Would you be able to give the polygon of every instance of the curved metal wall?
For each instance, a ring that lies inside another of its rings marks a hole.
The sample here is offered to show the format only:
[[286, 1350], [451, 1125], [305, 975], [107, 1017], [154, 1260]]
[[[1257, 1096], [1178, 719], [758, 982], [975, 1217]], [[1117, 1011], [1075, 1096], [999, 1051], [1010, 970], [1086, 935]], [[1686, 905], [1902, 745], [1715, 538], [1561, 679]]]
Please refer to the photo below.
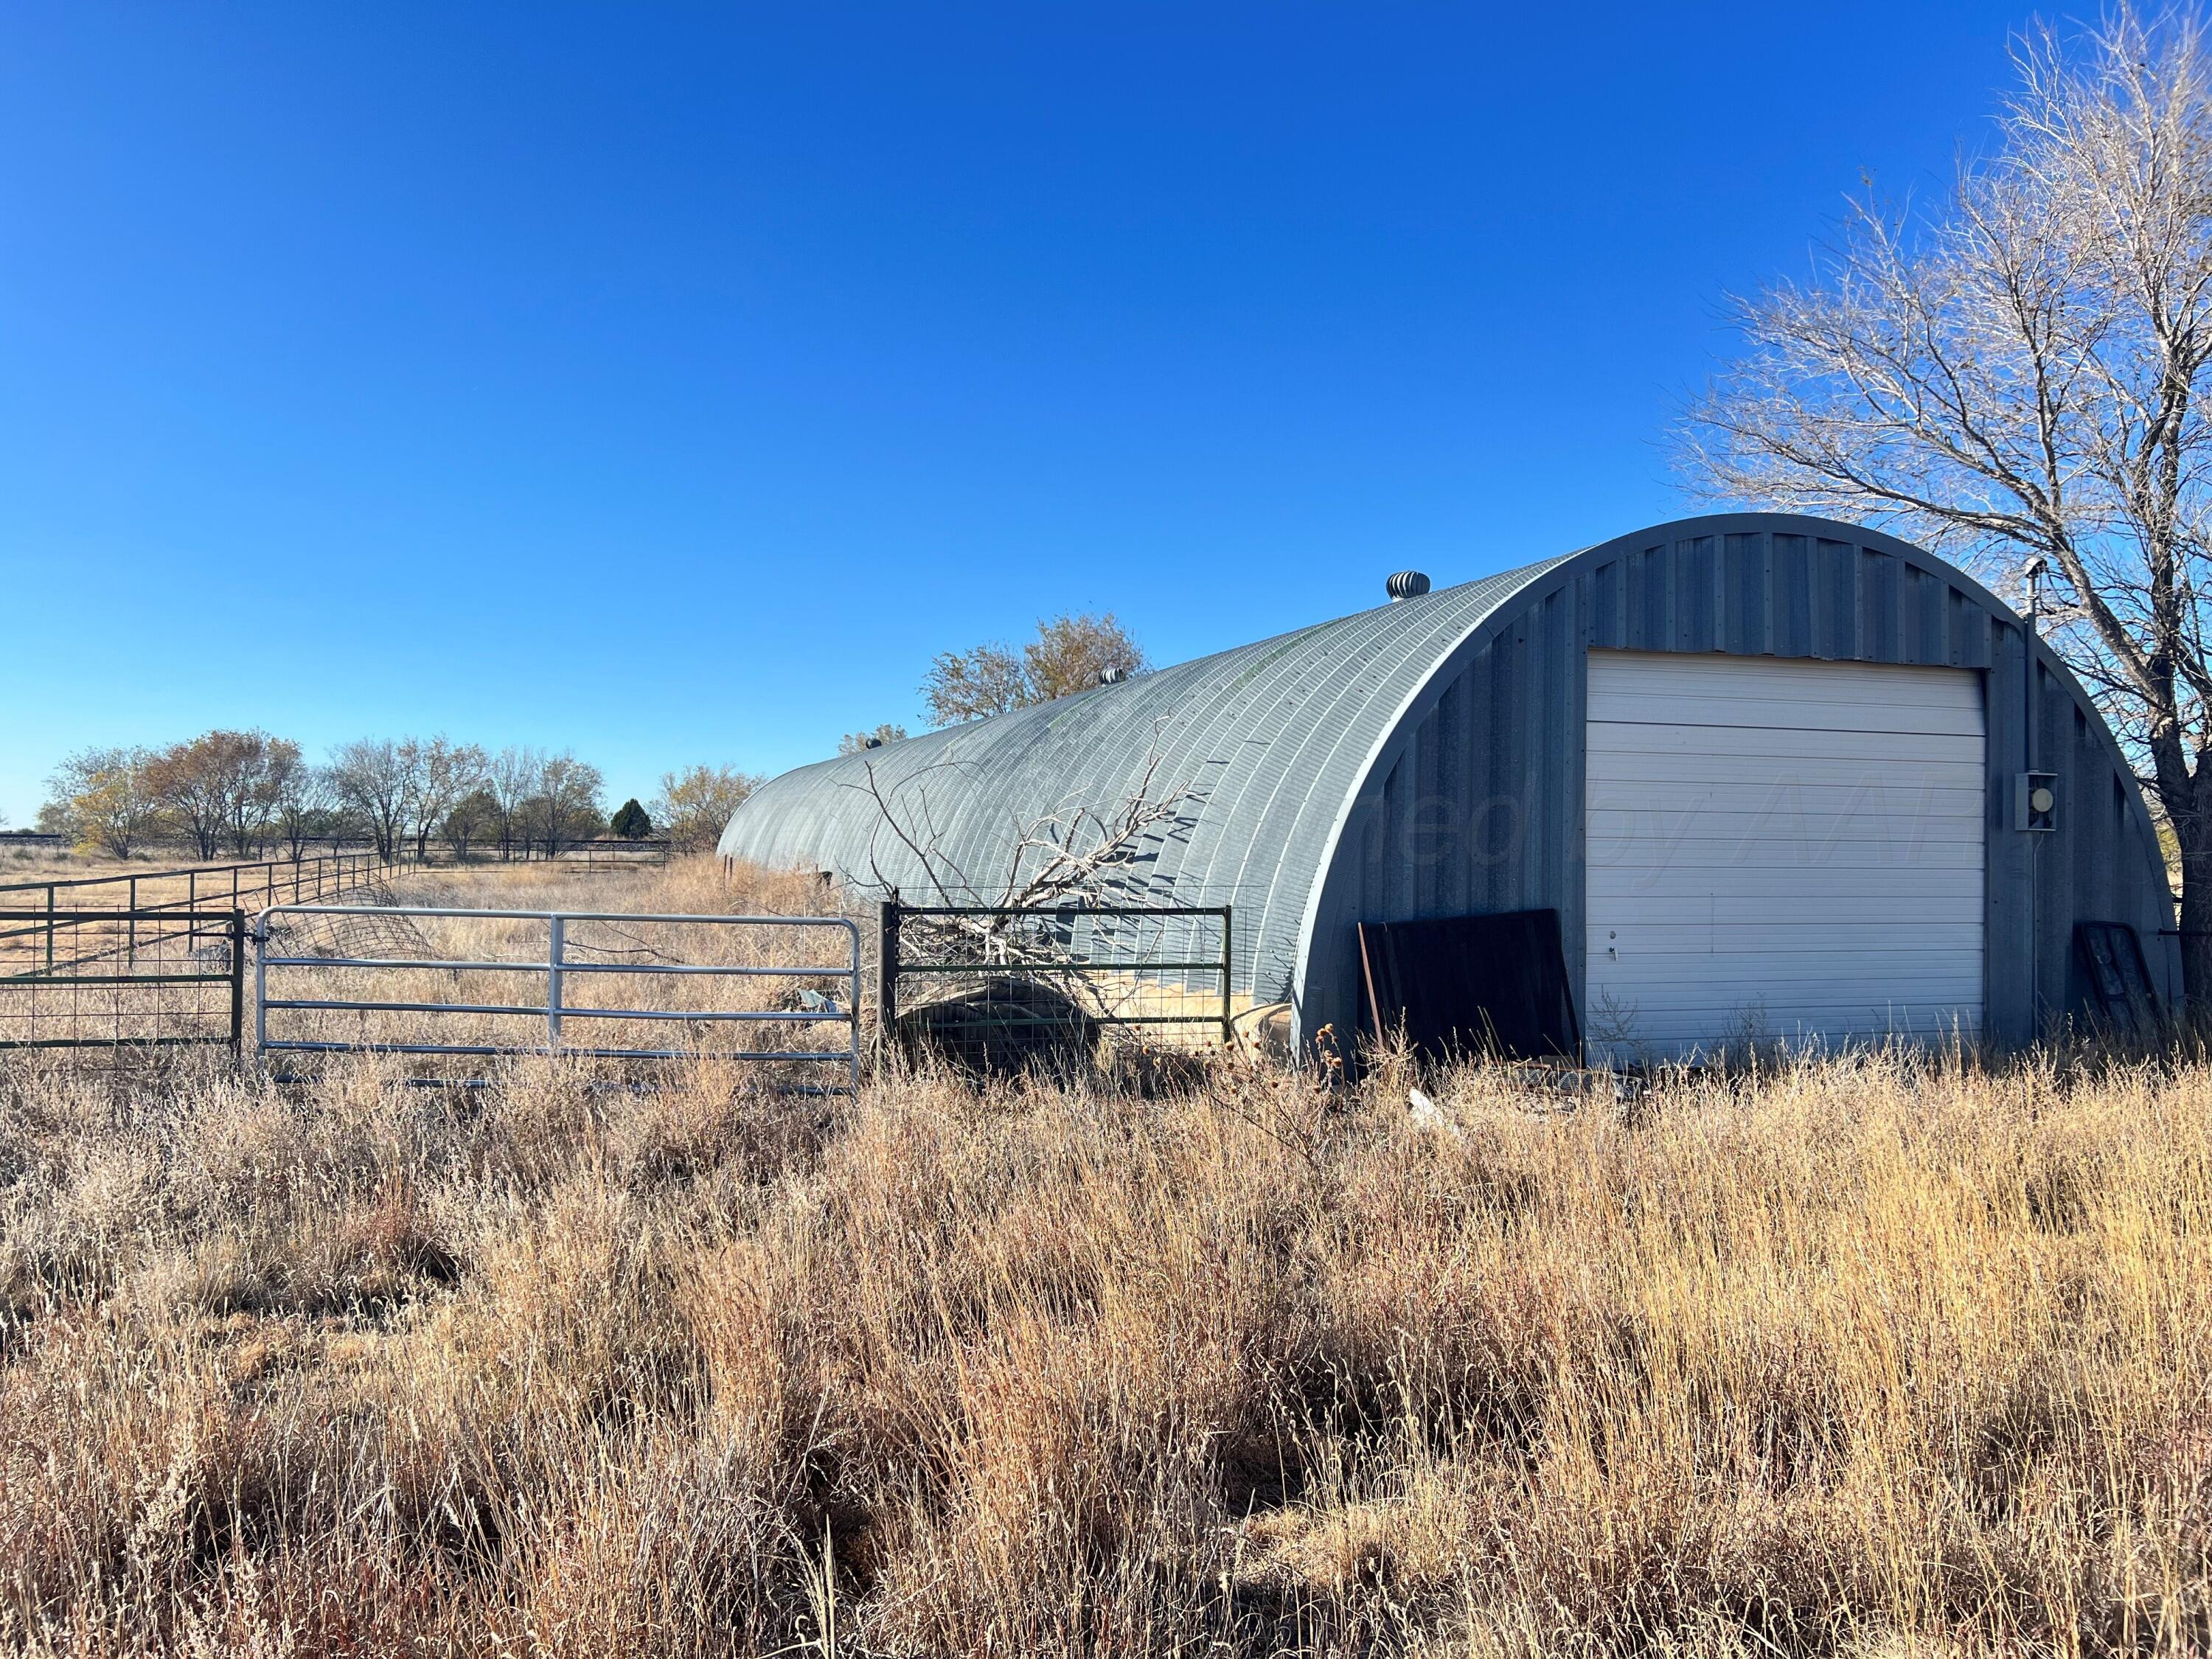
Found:
[[1560, 910], [1577, 1006], [1581, 1006], [1585, 654], [1591, 646], [1960, 666], [1983, 672], [1989, 718], [1988, 1016], [1993, 1036], [2021, 1041], [2035, 1015], [2069, 1006], [2072, 922], [2092, 918], [2135, 924], [2170, 995], [2179, 988], [2162, 860], [2134, 778], [2093, 704], [2045, 645], [2034, 650], [2039, 766], [2062, 774], [2061, 831], [2032, 839], [2003, 823], [2010, 775], [2024, 768], [2025, 629], [2008, 606], [1944, 561], [1878, 532], [1796, 515], [1738, 513], [1663, 524], [1587, 550], [999, 717], [794, 770], [766, 784], [730, 821], [720, 851], [770, 866], [828, 870], [860, 892], [895, 885], [910, 900], [937, 896], [927, 870], [887, 827], [869, 780], [958, 873], [949, 897], [996, 896], [1026, 828], [1082, 804], [1112, 805], [1139, 787], [1153, 756], [1152, 798], [1191, 791], [1174, 822], [1158, 827], [1123, 884], [1132, 901], [1232, 904], [1236, 913], [1235, 990], [1259, 1003], [1291, 999], [1301, 1034], [1357, 1019], [1356, 921], [1547, 907]]
[[1024, 830], [1081, 804], [1111, 805], [1133, 797], [1149, 775], [1155, 801], [1189, 791], [1175, 821], [1159, 827], [1121, 884], [1129, 901], [1233, 906], [1236, 992], [1262, 1003], [1287, 999], [1310, 897], [1331, 830], [1374, 750], [1407, 698], [1483, 618], [1560, 561], [1556, 558], [1028, 708], [799, 769], [768, 782], [737, 811], [721, 839], [720, 851], [773, 868], [824, 869], [862, 893], [895, 886], [911, 902], [938, 896], [939, 884], [889, 823], [876, 795], [888, 799], [898, 822], [957, 873], [941, 884], [988, 898], [1004, 891]]

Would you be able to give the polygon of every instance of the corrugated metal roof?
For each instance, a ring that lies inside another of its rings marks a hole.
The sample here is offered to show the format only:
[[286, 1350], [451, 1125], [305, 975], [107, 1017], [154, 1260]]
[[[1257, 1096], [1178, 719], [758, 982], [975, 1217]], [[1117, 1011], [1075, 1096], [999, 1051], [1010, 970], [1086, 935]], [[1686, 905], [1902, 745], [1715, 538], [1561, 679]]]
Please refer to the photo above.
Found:
[[[1470, 631], [1563, 556], [1011, 713], [795, 769], [766, 783], [732, 817], [720, 851], [770, 867], [827, 870], [863, 892], [896, 886], [908, 902], [994, 900], [1007, 889], [1023, 836], [1034, 825], [1084, 805], [1111, 811], [1146, 787], [1155, 801], [1188, 793], [1173, 822], [1158, 826], [1118, 884], [1129, 902], [1233, 905], [1236, 989], [1264, 1002], [1288, 995], [1302, 921], [1334, 824], [1360, 782], [1363, 768], [1400, 708]], [[956, 872], [939, 883], [902, 838], [900, 830], [932, 848], [940, 869]], [[891, 802], [895, 827], [878, 796]]]

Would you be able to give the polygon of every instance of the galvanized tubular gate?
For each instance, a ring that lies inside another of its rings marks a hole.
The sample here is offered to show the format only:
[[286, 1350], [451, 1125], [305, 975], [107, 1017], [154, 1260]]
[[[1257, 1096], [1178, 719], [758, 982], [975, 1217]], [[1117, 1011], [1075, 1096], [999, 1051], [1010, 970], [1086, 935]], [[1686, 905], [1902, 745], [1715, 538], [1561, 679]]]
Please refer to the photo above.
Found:
[[[723, 1060], [766, 1063], [842, 1063], [851, 1091], [859, 1085], [860, 947], [859, 927], [847, 918], [536, 911], [376, 906], [276, 905], [256, 919], [255, 1026], [257, 1046], [264, 1053], [368, 1053], [481, 1057], [535, 1054], [617, 1060]], [[420, 957], [271, 955], [269, 947], [272, 921], [287, 916], [331, 916], [542, 922], [547, 925], [548, 949], [544, 960], [465, 960]], [[577, 961], [568, 953], [568, 927], [577, 923], [695, 925], [837, 932], [844, 939], [842, 960], [827, 964]], [[791, 1010], [606, 1008], [565, 998], [564, 981], [575, 975], [843, 981], [846, 1006]], [[459, 974], [527, 975], [543, 978], [543, 1004], [439, 1002], [319, 997], [270, 997], [267, 985], [270, 970], [333, 969], [443, 970]], [[538, 1018], [544, 1021], [544, 1041], [532, 1043], [460, 1043], [404, 1041], [333, 1041], [270, 1036], [270, 1012], [312, 1011]], [[775, 1050], [631, 1048], [568, 1042], [568, 1025], [577, 1021], [842, 1023], [847, 1028], [847, 1046], [840, 1050]]]
[[[192, 911], [43, 908], [0, 911], [0, 1048], [135, 1048], [224, 1043], [236, 1049], [242, 1037], [246, 925], [241, 910]], [[222, 987], [210, 1004], [196, 992], [183, 1007], [168, 994], [180, 988]], [[220, 967], [202, 960], [219, 945], [223, 955]]]

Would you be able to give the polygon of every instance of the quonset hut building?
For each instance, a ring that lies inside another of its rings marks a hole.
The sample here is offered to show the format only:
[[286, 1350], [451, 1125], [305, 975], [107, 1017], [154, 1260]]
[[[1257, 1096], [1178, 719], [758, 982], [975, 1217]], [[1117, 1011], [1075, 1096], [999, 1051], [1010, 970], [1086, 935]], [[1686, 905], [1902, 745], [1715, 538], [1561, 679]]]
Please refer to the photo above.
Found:
[[1750, 1033], [1833, 1043], [1908, 1032], [2021, 1042], [2052, 1016], [2091, 1006], [2096, 968], [2076, 943], [2076, 923], [2121, 924], [2148, 988], [2171, 1000], [2180, 987], [2171, 901], [2157, 837], [2121, 750], [2080, 684], [2013, 611], [1957, 568], [1889, 536], [1826, 520], [1763, 514], [1697, 517], [1012, 713], [796, 769], [763, 786], [727, 824], [720, 852], [770, 867], [826, 871], [853, 891], [895, 884], [908, 902], [941, 902], [922, 863], [887, 826], [880, 797], [912, 799], [942, 865], [998, 883], [1026, 827], [1081, 802], [1109, 806], [1140, 789], [1187, 795], [1123, 874], [1125, 895], [1151, 902], [1234, 906], [1233, 989], [1239, 1006], [1286, 1005], [1294, 1038], [1373, 1021], [1360, 924], [1551, 912], [1567, 993], [1594, 1057], [1691, 1054]]

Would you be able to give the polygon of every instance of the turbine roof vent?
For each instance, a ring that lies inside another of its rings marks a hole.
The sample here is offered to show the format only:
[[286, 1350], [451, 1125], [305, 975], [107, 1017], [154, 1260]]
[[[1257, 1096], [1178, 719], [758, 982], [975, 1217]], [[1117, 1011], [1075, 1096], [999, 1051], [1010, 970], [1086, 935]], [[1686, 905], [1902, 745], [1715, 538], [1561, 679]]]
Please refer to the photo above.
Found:
[[1409, 570], [1392, 574], [1386, 580], [1386, 589], [1392, 602], [1427, 594], [1431, 589], [1430, 579], [1425, 573]]

